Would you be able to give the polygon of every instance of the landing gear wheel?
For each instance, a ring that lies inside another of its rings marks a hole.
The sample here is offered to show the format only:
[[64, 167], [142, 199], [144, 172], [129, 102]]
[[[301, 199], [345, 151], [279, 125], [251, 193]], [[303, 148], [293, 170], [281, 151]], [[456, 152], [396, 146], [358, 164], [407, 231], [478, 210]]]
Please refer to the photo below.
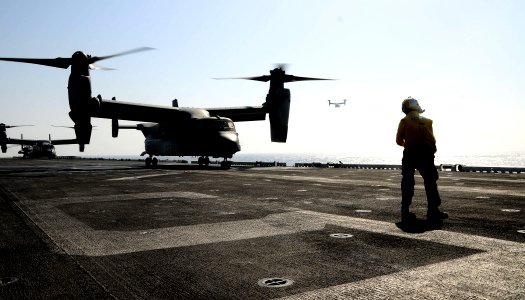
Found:
[[158, 159], [154, 157], [152, 160], [152, 166], [155, 167], [156, 167], [158, 163]]
[[225, 160], [221, 162], [221, 168], [226, 170], [231, 168], [231, 164], [233, 164], [229, 161]]
[[201, 166], [208, 166], [210, 162], [209, 157], [199, 157], [198, 161], [198, 165]]
[[146, 167], [150, 167], [152, 162], [152, 158], [151, 157], [147, 157], [145, 160]]

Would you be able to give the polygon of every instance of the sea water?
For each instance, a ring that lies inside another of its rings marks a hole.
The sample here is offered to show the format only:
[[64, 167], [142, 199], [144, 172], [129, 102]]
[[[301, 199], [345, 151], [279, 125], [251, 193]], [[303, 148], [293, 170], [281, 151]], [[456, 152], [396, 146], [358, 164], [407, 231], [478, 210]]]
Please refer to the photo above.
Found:
[[[276, 162], [285, 163], [289, 166], [293, 166], [297, 163], [333, 163], [356, 164], [384, 164], [401, 165], [401, 153], [397, 156], [355, 156], [343, 154], [317, 153], [252, 153], [238, 152], [232, 157], [231, 161], [244, 162], [253, 162], [257, 161], [266, 162]], [[436, 154], [435, 165], [446, 164], [450, 164], [454, 165], [459, 164], [467, 166], [486, 167], [525, 167], [525, 153], [515, 153], [511, 154], [485, 155], [442, 156]], [[146, 157], [136, 156], [102, 156], [99, 158], [114, 159], [121, 159], [142, 160]], [[166, 157], [159, 157], [159, 160], [185, 160], [189, 162], [198, 159], [195, 157], [183, 157], [170, 156]], [[212, 160], [222, 160], [222, 158], [217, 158]]]
[[[274, 161], [287, 163], [287, 165], [292, 166], [296, 163], [310, 163], [314, 162], [327, 163], [362, 164], [387, 164], [400, 165], [402, 153], [398, 156], [356, 156], [340, 154], [299, 153], [295, 154], [286, 153], [260, 154], [240, 153], [233, 156], [232, 160], [237, 161], [260, 161], [269, 162]], [[446, 164], [459, 164], [467, 166], [492, 167], [525, 167], [525, 153], [518, 154], [486, 155], [452, 156], [444, 156], [436, 155], [435, 160], [435, 165]]]

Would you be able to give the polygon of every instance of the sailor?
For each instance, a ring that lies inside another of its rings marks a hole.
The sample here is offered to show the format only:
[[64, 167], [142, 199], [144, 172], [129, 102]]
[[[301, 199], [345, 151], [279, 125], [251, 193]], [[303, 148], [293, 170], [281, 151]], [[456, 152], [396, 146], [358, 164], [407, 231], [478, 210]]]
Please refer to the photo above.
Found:
[[433, 133], [432, 120], [421, 116], [424, 111], [419, 105], [418, 100], [409, 97], [402, 102], [402, 110], [406, 115], [399, 123], [396, 139], [398, 145], [404, 147], [402, 162], [402, 177], [401, 188], [402, 192], [401, 215], [402, 222], [406, 223], [416, 219], [416, 215], [410, 211], [410, 207], [414, 193], [415, 178], [414, 177], [416, 168], [424, 179], [424, 183], [427, 199], [427, 220], [431, 222], [438, 222], [449, 217], [446, 213], [440, 211], [441, 199], [439, 194], [437, 185], [438, 175], [437, 169], [434, 163], [434, 155], [436, 151], [436, 140]]

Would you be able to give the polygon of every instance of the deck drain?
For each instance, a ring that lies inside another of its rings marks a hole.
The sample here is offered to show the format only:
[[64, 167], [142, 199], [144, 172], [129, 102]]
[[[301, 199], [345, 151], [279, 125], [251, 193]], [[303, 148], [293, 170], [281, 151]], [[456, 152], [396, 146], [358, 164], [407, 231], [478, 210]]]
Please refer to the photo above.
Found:
[[0, 278], [0, 286], [4, 286], [15, 282], [18, 281], [18, 278], [14, 277], [3, 277], [5, 278]]
[[520, 210], [518, 209], [501, 209], [502, 212], [520, 212]]
[[340, 233], [333, 233], [335, 234], [331, 234], [328, 236], [335, 238], [350, 238], [354, 236], [352, 234]]
[[355, 212], [360, 213], [371, 213], [372, 211], [373, 210], [363, 209], [356, 209]]
[[258, 281], [258, 285], [262, 287], [276, 288], [277, 287], [284, 287], [289, 286], [293, 284], [293, 280], [284, 278], [265, 278]]

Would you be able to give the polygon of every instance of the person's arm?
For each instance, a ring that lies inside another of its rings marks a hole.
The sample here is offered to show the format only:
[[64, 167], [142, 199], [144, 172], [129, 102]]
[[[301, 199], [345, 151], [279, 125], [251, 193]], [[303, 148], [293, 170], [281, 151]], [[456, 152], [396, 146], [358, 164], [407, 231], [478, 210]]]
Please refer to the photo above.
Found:
[[398, 128], [396, 138], [396, 143], [400, 146], [404, 147], [405, 143], [405, 128], [403, 120], [401, 120], [398, 126]]

